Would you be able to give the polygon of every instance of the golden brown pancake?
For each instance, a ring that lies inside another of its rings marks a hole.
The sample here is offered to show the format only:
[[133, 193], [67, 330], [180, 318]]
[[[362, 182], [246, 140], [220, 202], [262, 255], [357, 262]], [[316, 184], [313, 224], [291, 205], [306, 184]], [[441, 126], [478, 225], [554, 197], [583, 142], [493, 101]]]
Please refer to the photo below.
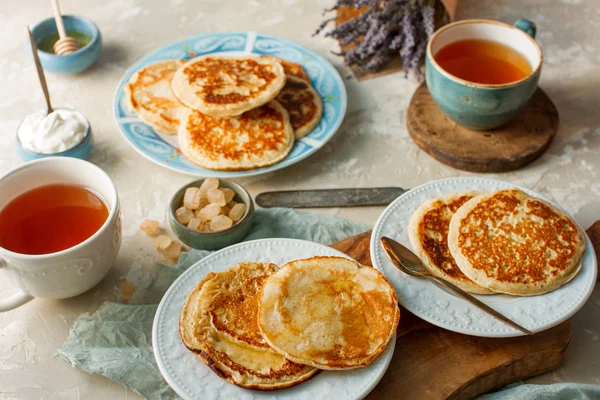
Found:
[[183, 65], [175, 74], [172, 81], [173, 92], [182, 103], [191, 108], [214, 117], [225, 117], [238, 116], [247, 111], [261, 106], [271, 101], [284, 86], [286, 78], [283, 68], [280, 63], [274, 60], [257, 57], [236, 57], [214, 56], [209, 55], [196, 58]]
[[174, 95], [171, 88], [171, 81], [176, 71], [185, 63], [180, 60], [168, 60], [155, 63], [145, 67], [133, 74], [128, 84], [125, 85], [125, 91], [127, 100], [130, 106], [142, 120], [157, 130], [164, 133], [171, 134], [176, 134], [178, 130], [181, 115], [186, 108]]
[[457, 265], [449, 250], [447, 238], [449, 225], [453, 215], [462, 205], [481, 192], [470, 191], [450, 194], [441, 198], [431, 199], [423, 203], [413, 214], [408, 229], [409, 237], [413, 251], [418, 255], [426, 269], [434, 275], [446, 280], [468, 292], [478, 294], [493, 294], [493, 292], [476, 284], [464, 275]]
[[272, 165], [284, 159], [292, 149], [294, 142], [294, 136], [287, 111], [275, 100], [261, 107], [247, 112], [237, 117], [217, 118], [192, 110], [183, 115], [178, 137], [181, 150], [188, 160], [207, 169], [222, 170], [240, 170], [257, 168]]
[[478, 196], [465, 203], [454, 215], [449, 226], [448, 242], [451, 253], [462, 272], [477, 284], [495, 291], [515, 295], [536, 295], [554, 290], [571, 280], [579, 270], [581, 258], [585, 248], [584, 236], [575, 223], [565, 214], [549, 203], [528, 195], [517, 189], [511, 189]]
[[312, 377], [318, 370], [311, 367], [294, 363], [286, 359], [271, 349], [261, 335], [257, 325], [258, 293], [265, 279], [278, 270], [277, 265], [266, 263], [247, 263], [238, 264], [225, 271], [218, 273], [209, 273], [190, 294], [183, 307], [180, 320], [180, 333], [185, 345], [194, 352], [221, 378], [242, 387], [263, 390], [272, 390], [292, 386]]
[[288, 76], [285, 86], [279, 93], [275, 99], [287, 110], [293, 128], [296, 140], [300, 139], [311, 132], [319, 123], [322, 117], [323, 109], [323, 105], [322, 100], [318, 94], [308, 82], [292, 76]]
[[273, 349], [292, 361], [328, 370], [349, 369], [367, 366], [383, 351], [394, 334], [400, 318], [400, 314], [394, 289], [384, 276], [374, 268], [362, 266], [354, 261], [340, 257], [314, 257], [308, 259], [292, 261], [267, 278], [260, 292], [258, 322], [262, 335]]

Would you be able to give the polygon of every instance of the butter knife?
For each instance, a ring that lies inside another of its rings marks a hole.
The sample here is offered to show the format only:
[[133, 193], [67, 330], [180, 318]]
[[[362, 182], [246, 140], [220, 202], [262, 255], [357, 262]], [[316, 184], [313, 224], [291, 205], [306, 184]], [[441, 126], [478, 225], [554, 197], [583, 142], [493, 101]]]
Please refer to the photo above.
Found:
[[383, 187], [379, 188], [355, 188], [333, 189], [303, 190], [277, 191], [265, 192], [256, 196], [256, 203], [263, 208], [278, 207], [301, 208], [345, 207], [366, 206], [376, 206], [387, 205], [407, 190], [398, 187]]
[[403, 272], [409, 275], [431, 279], [450, 290], [460, 297], [487, 313], [500, 320], [512, 327], [528, 335], [535, 334], [523, 327], [463, 290], [451, 283], [431, 274], [423, 265], [419, 258], [410, 250], [401, 244], [385, 236], [381, 238], [381, 243], [387, 256], [394, 265]]

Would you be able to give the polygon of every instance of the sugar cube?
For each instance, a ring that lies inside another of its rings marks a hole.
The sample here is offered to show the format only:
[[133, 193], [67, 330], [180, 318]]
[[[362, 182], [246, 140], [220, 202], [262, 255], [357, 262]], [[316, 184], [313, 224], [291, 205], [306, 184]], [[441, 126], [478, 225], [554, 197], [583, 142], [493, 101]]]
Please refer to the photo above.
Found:
[[235, 192], [231, 189], [227, 188], [222, 188], [218, 190], [220, 190], [223, 192], [225, 199], [226, 203], [228, 203], [232, 201], [235, 196]]
[[221, 207], [225, 206], [228, 203], [225, 199], [225, 194], [219, 189], [211, 189], [207, 192], [207, 196], [209, 203], [213, 203], [218, 205]]
[[232, 226], [233, 222], [228, 216], [220, 215], [216, 215], [212, 220], [210, 224], [210, 229], [213, 231], [219, 231], [224, 230]]
[[200, 226], [203, 222], [201, 218], [197, 217], [195, 217], [191, 219], [187, 225], [188, 228], [194, 230], [198, 231], [200, 227]]
[[154, 242], [154, 247], [160, 250], [165, 250], [173, 241], [171, 238], [165, 235], [160, 235], [155, 238], [153, 242]]
[[198, 215], [198, 217], [202, 219], [202, 221], [207, 221], [211, 220], [218, 215], [221, 209], [217, 204], [211, 203], [206, 206], [202, 209]]
[[216, 178], [206, 178], [202, 183], [199, 189], [202, 193], [206, 194], [209, 190], [213, 189], [217, 189], [219, 186], [219, 180]]
[[158, 221], [153, 220], [149, 219], [146, 219], [141, 223], [140, 228], [143, 232], [150, 236], [157, 236], [160, 231], [160, 226], [158, 222]]
[[246, 211], [247, 206], [243, 203], [238, 203], [233, 206], [229, 212], [229, 217], [230, 217], [232, 221], [236, 222], [240, 220], [242, 218]]
[[188, 224], [190, 220], [194, 217], [194, 212], [189, 209], [185, 207], [181, 207], [176, 210], [175, 214], [178, 221], [183, 224], [186, 225]]
[[171, 243], [168, 247], [163, 250], [163, 254], [169, 259], [173, 260], [177, 260], [181, 254], [182, 246], [181, 242], [177, 240], [175, 240], [171, 242]]
[[201, 196], [200, 189], [196, 187], [190, 187], [186, 189], [183, 200], [183, 206], [189, 209], [193, 210], [199, 208]]

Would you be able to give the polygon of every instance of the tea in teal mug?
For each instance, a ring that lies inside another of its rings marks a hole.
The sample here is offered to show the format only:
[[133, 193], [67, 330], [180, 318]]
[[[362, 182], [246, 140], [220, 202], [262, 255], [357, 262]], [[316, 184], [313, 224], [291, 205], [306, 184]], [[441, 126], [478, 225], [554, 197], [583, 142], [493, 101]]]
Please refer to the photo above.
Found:
[[[535, 24], [525, 19], [519, 19], [514, 26], [492, 20], [465, 20], [452, 23], [443, 27], [434, 34], [428, 43], [426, 58], [426, 82], [433, 99], [444, 114], [457, 123], [470, 129], [485, 130], [500, 126], [512, 120], [526, 105], [537, 88], [543, 61], [541, 48], [534, 39], [536, 31]], [[503, 84], [482, 84], [468, 81], [457, 77], [444, 70], [435, 60], [435, 54], [449, 44], [466, 39], [477, 39], [498, 42], [515, 50], [525, 57], [531, 67], [531, 74], [520, 80]]]

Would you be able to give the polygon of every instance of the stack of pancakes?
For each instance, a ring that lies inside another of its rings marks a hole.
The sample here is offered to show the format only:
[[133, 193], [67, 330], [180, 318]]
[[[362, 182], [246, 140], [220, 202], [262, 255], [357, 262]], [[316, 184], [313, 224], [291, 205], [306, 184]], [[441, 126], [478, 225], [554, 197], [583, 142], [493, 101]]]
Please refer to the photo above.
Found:
[[383, 275], [373, 268], [362, 266], [354, 261], [339, 257], [314, 257], [290, 262], [280, 268], [273, 264], [248, 262], [238, 264], [221, 273], [209, 273], [189, 295], [182, 309], [180, 320], [180, 331], [184, 344], [219, 376], [227, 381], [246, 388], [266, 390], [285, 388], [307, 380], [320, 370], [342, 370], [367, 366], [383, 351], [395, 332], [400, 316], [396, 295], [393, 288]]
[[206, 55], [185, 62], [180, 60], [170, 60], [154, 63], [136, 72], [125, 87], [126, 96], [131, 107], [141, 119], [160, 132], [177, 135], [182, 153], [192, 162], [204, 168], [218, 170], [239, 170], [259, 168], [274, 164], [284, 159], [292, 149], [294, 142], [312, 131], [321, 120], [323, 109], [322, 100], [312, 86], [302, 66], [272, 56], [250, 57], [233, 57]]
[[543, 294], [556, 289], [570, 281], [579, 271], [585, 246], [584, 236], [575, 223], [565, 214], [549, 203], [528, 195], [516, 188], [489, 193], [463, 192], [425, 201], [413, 214], [409, 227], [409, 238], [413, 249], [431, 273], [456, 285], [468, 292], [479, 294], [501, 293], [524, 296]]

